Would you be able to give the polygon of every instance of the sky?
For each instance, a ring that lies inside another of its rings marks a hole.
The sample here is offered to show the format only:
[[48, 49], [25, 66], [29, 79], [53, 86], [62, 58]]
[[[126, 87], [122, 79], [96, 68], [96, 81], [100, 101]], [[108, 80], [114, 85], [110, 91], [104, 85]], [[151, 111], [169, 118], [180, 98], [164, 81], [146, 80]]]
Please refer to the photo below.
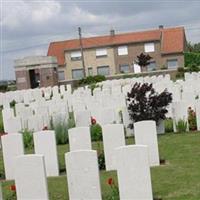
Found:
[[181, 26], [185, 27], [187, 41], [194, 43], [200, 42], [200, 17], [199, 13], [200, 7], [200, 0], [153, 0], [117, 0], [113, 1], [105, 0], [100, 1], [92, 0], [81, 1], [53, 0], [0, 0], [0, 27], [1, 31], [0, 44], [0, 80], [8, 80], [15, 79], [14, 66], [14, 60], [22, 58], [26, 56], [43, 55], [47, 54], [49, 43], [53, 41], [65, 40], [74, 38], [78, 38], [78, 27], [82, 27], [82, 33], [83, 37], [109, 34], [110, 29], [114, 29], [116, 33], [154, 29], [160, 25], [164, 25], [164, 27]]

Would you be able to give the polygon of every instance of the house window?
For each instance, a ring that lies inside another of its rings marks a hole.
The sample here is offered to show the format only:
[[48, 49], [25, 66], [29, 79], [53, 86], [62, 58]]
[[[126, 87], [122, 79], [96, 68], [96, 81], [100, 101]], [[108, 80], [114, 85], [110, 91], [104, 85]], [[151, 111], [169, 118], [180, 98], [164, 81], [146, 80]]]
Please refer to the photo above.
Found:
[[119, 46], [118, 49], [118, 55], [128, 55], [128, 50], [127, 46]]
[[129, 65], [127, 64], [122, 64], [118, 67], [120, 67], [120, 72], [123, 73], [129, 73], [130, 72]]
[[155, 50], [155, 48], [154, 43], [145, 43], [144, 45], [144, 49], [146, 53], [150, 52], [154, 52]]
[[101, 66], [97, 67], [97, 74], [100, 75], [104, 75], [105, 76], [110, 74], [109, 66]]
[[71, 52], [71, 60], [81, 60], [81, 52], [79, 51], [74, 51], [76, 52]]
[[170, 59], [172, 60], [167, 60], [167, 65], [168, 69], [174, 69], [178, 68], [178, 63], [177, 59]]
[[65, 75], [64, 71], [58, 71], [58, 80], [65, 80]]
[[154, 61], [150, 62], [150, 63], [147, 67], [147, 71], [152, 71], [156, 70], [156, 63], [157, 62]]
[[80, 79], [84, 77], [83, 73], [83, 69], [73, 69], [72, 72], [72, 78], [75, 79]]
[[89, 67], [88, 70], [88, 75], [91, 76], [93, 75], [93, 71], [92, 67]]
[[96, 49], [96, 57], [103, 57], [107, 56], [107, 49], [105, 48], [98, 48], [100, 49]]

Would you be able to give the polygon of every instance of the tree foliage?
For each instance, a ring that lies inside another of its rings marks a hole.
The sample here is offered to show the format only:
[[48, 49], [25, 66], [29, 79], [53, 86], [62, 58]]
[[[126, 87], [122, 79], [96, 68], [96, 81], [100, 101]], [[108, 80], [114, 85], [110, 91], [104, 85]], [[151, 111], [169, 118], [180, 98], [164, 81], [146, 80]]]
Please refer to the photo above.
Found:
[[135, 61], [137, 65], [138, 64], [141, 68], [144, 68], [150, 64], [150, 60], [153, 58], [147, 54], [148, 55], [146, 55], [142, 53], [138, 56], [137, 55], [137, 60]]
[[[153, 120], [157, 122], [157, 124], [159, 120], [167, 118], [165, 117], [166, 113], [168, 112], [166, 107], [171, 103], [172, 99], [172, 94], [167, 91], [166, 89], [162, 92], [160, 94], [155, 91], [152, 84], [144, 83], [143, 84], [139, 83], [135, 83], [130, 93], [127, 94], [128, 98], [127, 99], [129, 104], [128, 109], [130, 117], [130, 119], [134, 122], [145, 120]], [[129, 126], [132, 128], [132, 125]]]
[[200, 66], [200, 53], [194, 53], [186, 52], [188, 53], [184, 53], [185, 65], [185, 67], [189, 67], [193, 65]]
[[198, 43], [193, 44], [190, 42], [187, 43], [187, 48], [189, 52], [200, 53], [200, 42]]

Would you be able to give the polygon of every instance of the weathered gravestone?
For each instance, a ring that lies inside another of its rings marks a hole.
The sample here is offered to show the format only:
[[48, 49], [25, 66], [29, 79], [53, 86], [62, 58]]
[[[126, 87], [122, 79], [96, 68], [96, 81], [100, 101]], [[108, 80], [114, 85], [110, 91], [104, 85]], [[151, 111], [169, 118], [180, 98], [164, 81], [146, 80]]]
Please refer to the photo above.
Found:
[[106, 170], [114, 170], [116, 169], [115, 162], [115, 148], [126, 145], [125, 144], [125, 141], [124, 128], [122, 124], [110, 124], [102, 126], [103, 141], [105, 158]]
[[157, 166], [160, 164], [159, 157], [158, 145], [157, 136], [156, 125], [155, 121], [148, 120], [146, 121], [142, 121], [134, 123], [134, 125], [135, 141], [136, 145], [146, 145], [148, 146], [149, 156], [150, 166]]
[[44, 160], [44, 156], [42, 155], [26, 155], [22, 156], [18, 156], [16, 159], [15, 166], [15, 179], [17, 198], [19, 200], [47, 200], [49, 199], [48, 192], [46, 176]]
[[89, 127], [76, 127], [78, 128], [73, 128], [68, 130], [69, 141], [70, 151], [83, 150], [91, 150], [92, 148], [91, 142], [90, 129]]
[[67, 178], [69, 194], [69, 199], [72, 200], [84, 199], [85, 200], [101, 200], [101, 190], [100, 185], [99, 172], [97, 158], [97, 152], [92, 150], [81, 150], [79, 151], [75, 151], [66, 153], [65, 156], [66, 169], [67, 173]]
[[57, 151], [56, 143], [55, 132], [53, 131], [49, 131], [49, 130], [47, 131], [42, 131], [33, 133], [34, 142], [35, 152], [36, 154], [40, 154], [44, 155], [45, 163], [46, 170], [47, 176], [58, 176], [59, 174], [58, 164]]
[[14, 164], [16, 156], [23, 155], [24, 153], [23, 139], [22, 134], [14, 133], [12, 134], [8, 134], [1, 137], [2, 142], [3, 158], [5, 171], [5, 175], [7, 180], [11, 180], [14, 179], [14, 168], [15, 170]]
[[120, 147], [115, 149], [116, 157], [116, 163], [118, 180], [120, 199], [135, 200], [151, 200], [153, 199], [150, 173], [149, 161], [148, 156], [148, 148], [147, 146], [139, 145], [127, 145], [129, 146]]

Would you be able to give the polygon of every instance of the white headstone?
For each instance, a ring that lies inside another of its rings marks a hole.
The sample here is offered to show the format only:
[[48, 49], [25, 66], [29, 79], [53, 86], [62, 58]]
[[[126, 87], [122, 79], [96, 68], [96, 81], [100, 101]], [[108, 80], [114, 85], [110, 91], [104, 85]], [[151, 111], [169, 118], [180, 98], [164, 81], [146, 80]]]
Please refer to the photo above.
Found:
[[197, 130], [200, 131], [200, 102], [199, 100], [197, 104], [196, 102], [195, 108], [196, 114], [197, 126]]
[[23, 139], [22, 134], [17, 134], [19, 133], [14, 134], [14, 133], [12, 134], [8, 134], [1, 137], [2, 143], [3, 156], [5, 172], [6, 179], [10, 180], [13, 179], [14, 179], [14, 164], [16, 156], [23, 155], [24, 153]]
[[147, 146], [139, 145], [127, 145], [129, 146], [120, 147], [115, 150], [116, 156], [116, 161], [117, 171], [119, 190], [120, 195], [120, 199], [135, 200], [153, 200], [152, 189], [151, 183], [150, 170], [148, 156], [148, 148]]
[[22, 200], [29, 200], [27, 199], [34, 200], [47, 200], [49, 199], [48, 192], [46, 176], [45, 168], [44, 163], [44, 156], [42, 155], [25, 155], [23, 156], [19, 156], [16, 158], [15, 167], [15, 180], [17, 196], [17, 199]]
[[9, 118], [13, 118], [14, 116], [14, 110], [10, 108], [7, 108], [2, 110], [2, 115], [4, 127], [4, 130], [6, 133], [8, 128], [7, 127], [9, 126], [8, 121]]
[[86, 110], [84, 111], [79, 111], [75, 112], [75, 115], [76, 127], [85, 127], [90, 126], [91, 122], [91, 116], [90, 111]]
[[65, 154], [65, 159], [67, 175], [68, 188], [69, 192], [69, 199], [73, 200], [77, 199], [92, 200], [101, 200], [101, 192], [100, 185], [99, 172], [97, 159], [97, 155], [96, 151], [90, 150], [86, 150], [82, 151], [76, 151], [70, 152]]
[[148, 120], [146, 121], [142, 121], [134, 123], [135, 141], [136, 145], [147, 145], [149, 149], [149, 156], [150, 166], [159, 166], [160, 162], [159, 157], [158, 143], [157, 138], [157, 134], [156, 125], [155, 121]]
[[89, 127], [76, 127], [78, 128], [73, 128], [68, 130], [69, 141], [70, 151], [83, 150], [91, 150], [92, 148], [91, 142], [90, 129]]
[[173, 102], [172, 105], [172, 110], [173, 120], [173, 124], [174, 132], [178, 131], [176, 129], [176, 124], [180, 121], [178, 120], [182, 120], [188, 123], [188, 110], [187, 103], [182, 101], [178, 101], [180, 102]]
[[16, 133], [21, 131], [22, 130], [22, 126], [21, 119], [20, 117], [13, 117], [8, 119], [7, 120], [7, 125], [6, 132], [9, 133]]
[[126, 131], [126, 136], [133, 136], [134, 134], [134, 133], [133, 129], [129, 128], [129, 126], [132, 122], [130, 119], [130, 118], [127, 107], [123, 107], [122, 109], [122, 113], [123, 123], [125, 127]]
[[106, 170], [114, 170], [116, 169], [115, 162], [115, 148], [126, 145], [125, 144], [125, 141], [124, 128], [122, 124], [109, 124], [102, 126], [103, 141], [105, 158]]
[[34, 142], [35, 152], [36, 154], [40, 154], [44, 155], [45, 163], [46, 170], [47, 176], [58, 176], [59, 174], [58, 162], [57, 153], [56, 140], [54, 131], [39, 131], [41, 132], [37, 132], [33, 133]]
[[38, 115], [35, 115], [28, 117], [28, 121], [27, 119], [28, 125], [28, 130], [33, 131], [41, 131], [44, 127], [43, 118], [42, 116], [37, 114]]

